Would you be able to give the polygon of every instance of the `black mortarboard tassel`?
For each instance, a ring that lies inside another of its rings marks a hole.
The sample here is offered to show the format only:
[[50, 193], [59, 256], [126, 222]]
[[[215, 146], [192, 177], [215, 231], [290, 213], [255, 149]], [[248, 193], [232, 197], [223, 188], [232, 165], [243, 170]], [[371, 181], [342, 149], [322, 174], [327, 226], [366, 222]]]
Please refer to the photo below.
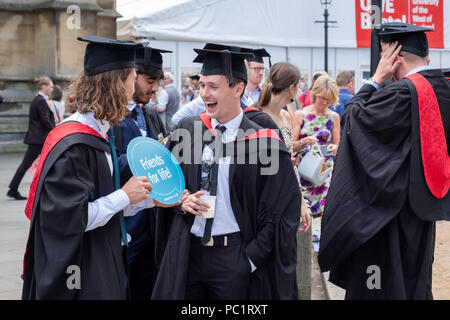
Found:
[[77, 39], [88, 43], [85, 50], [84, 63], [84, 70], [87, 75], [91, 76], [108, 71], [118, 69], [131, 68], [135, 68], [136, 48], [139, 44], [132, 41], [126, 41], [104, 38], [96, 36], [85, 36], [83, 37], [78, 37]]
[[382, 24], [380, 30], [378, 34], [380, 38], [381, 42], [392, 43], [396, 41], [402, 46], [402, 51], [409, 52], [417, 55], [423, 57], [427, 56], [429, 51], [428, 41], [425, 32], [435, 31], [433, 28], [416, 26], [416, 25], [402, 23], [400, 22], [393, 22], [389, 23]]
[[233, 77], [240, 79], [247, 82], [247, 71], [244, 60], [254, 57], [251, 49], [243, 48], [239, 47], [208, 43], [203, 49], [193, 49], [198, 55], [193, 62], [203, 63], [202, 69], [200, 73], [203, 75], [225, 75], [230, 85], [233, 85]]

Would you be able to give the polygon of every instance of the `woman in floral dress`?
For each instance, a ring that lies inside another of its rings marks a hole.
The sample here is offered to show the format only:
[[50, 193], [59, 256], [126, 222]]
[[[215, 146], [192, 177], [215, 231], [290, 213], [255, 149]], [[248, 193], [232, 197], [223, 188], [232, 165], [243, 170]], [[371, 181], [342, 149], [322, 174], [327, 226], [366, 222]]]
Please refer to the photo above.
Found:
[[[336, 156], [340, 138], [340, 120], [338, 114], [329, 109], [330, 104], [336, 104], [338, 101], [338, 88], [334, 79], [326, 75], [318, 78], [315, 82], [311, 92], [312, 104], [298, 111], [294, 114], [293, 141], [293, 147], [294, 151], [301, 150], [303, 147], [305, 151], [301, 153], [300, 160], [309, 152], [314, 151], [320, 154], [320, 147], [327, 145], [327, 151]], [[310, 208], [313, 217], [318, 217], [323, 215], [325, 205], [327, 192], [330, 184], [332, 169], [323, 184], [319, 185], [315, 185], [302, 177], [300, 179], [303, 194]], [[325, 157], [325, 163], [333, 168], [333, 156]]]

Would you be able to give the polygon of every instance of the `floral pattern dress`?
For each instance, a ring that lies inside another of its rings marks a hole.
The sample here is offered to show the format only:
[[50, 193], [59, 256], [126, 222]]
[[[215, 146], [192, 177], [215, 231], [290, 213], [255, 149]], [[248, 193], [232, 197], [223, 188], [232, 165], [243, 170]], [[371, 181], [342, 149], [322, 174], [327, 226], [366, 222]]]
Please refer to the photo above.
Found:
[[[308, 150], [300, 155], [300, 162], [306, 154], [312, 150], [316, 152], [320, 153], [320, 146], [327, 145], [332, 143], [333, 114], [331, 111], [329, 115], [319, 116], [302, 110], [303, 118], [299, 139], [309, 136], [314, 136], [318, 139], [318, 143], [307, 149]], [[331, 175], [332, 169], [322, 185], [314, 185], [309, 181], [300, 176], [300, 180], [303, 195], [311, 211], [311, 215], [314, 217], [322, 216], [331, 179]], [[325, 163], [330, 166], [333, 167], [334, 162], [332, 157], [325, 157]]]
[[[283, 137], [284, 142], [287, 149], [288, 150], [290, 150], [292, 147], [292, 128], [287, 126], [283, 127], [280, 127], [280, 131]], [[298, 173], [298, 171], [294, 166], [294, 171], [296, 175], [297, 179], [299, 183], [299, 187], [301, 187], [300, 182], [300, 177]]]

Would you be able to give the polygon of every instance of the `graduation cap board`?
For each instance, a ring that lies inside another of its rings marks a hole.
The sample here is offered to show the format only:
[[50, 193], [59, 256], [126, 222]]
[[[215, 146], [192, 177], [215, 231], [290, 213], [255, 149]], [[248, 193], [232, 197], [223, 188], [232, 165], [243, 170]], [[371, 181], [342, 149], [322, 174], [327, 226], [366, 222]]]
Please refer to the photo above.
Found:
[[200, 75], [192, 75], [194, 76], [190, 76], [188, 77], [192, 80], [197, 80], [198, 81], [200, 77], [198, 76]]
[[80, 41], [89, 42], [85, 49], [84, 64], [84, 70], [87, 75], [91, 76], [108, 71], [118, 69], [131, 68], [135, 68], [136, 48], [140, 45], [132, 41], [115, 40], [96, 36], [85, 36], [76, 38]]
[[227, 78], [230, 85], [233, 83], [233, 77], [240, 79], [247, 82], [247, 71], [244, 60], [255, 57], [251, 49], [239, 47], [222, 45], [220, 44], [207, 43], [203, 49], [193, 49], [199, 55], [192, 61], [203, 64], [201, 72], [202, 75], [225, 75]]
[[145, 73], [151, 74], [158, 70], [162, 70], [163, 64], [162, 53], [172, 53], [172, 51], [168, 50], [153, 48], [147, 43], [145, 42], [140, 44], [136, 50], [136, 64], [141, 65]]
[[185, 181], [183, 173], [176, 159], [168, 149], [163, 146], [160, 142], [150, 138], [141, 136], [131, 140], [128, 146], [127, 151], [128, 162], [132, 173], [136, 177], [143, 176], [147, 177], [153, 188], [150, 192], [151, 197], [164, 204], [174, 204], [181, 200], [184, 193], [185, 185]]
[[253, 49], [252, 51], [254, 54], [254, 58], [247, 59], [248, 62], [252, 61], [262, 63], [264, 63], [263, 57], [268, 57], [269, 59], [269, 64], [270, 68], [272, 66], [271, 61], [271, 56], [266, 50], [262, 48], [263, 49]]
[[378, 34], [380, 38], [381, 42], [392, 43], [396, 41], [402, 46], [402, 51], [409, 52], [417, 55], [423, 57], [427, 56], [429, 47], [427, 38], [424, 32], [431, 32], [435, 30], [433, 28], [416, 26], [416, 25], [409, 24], [397, 22], [382, 24]]

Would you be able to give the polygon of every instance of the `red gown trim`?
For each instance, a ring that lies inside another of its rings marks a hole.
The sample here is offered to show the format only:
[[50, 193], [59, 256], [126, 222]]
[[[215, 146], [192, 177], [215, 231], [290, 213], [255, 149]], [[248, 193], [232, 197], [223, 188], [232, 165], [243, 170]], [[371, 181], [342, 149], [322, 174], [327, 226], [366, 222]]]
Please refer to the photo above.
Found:
[[25, 209], [25, 215], [31, 220], [35, 197], [36, 195], [36, 191], [40, 176], [43, 166], [48, 155], [53, 148], [60, 140], [69, 135], [77, 133], [89, 134], [94, 135], [103, 139], [103, 138], [97, 131], [86, 125], [80, 123], [74, 122], [68, 122], [60, 125], [53, 129], [48, 135], [44, 143], [40, 158], [39, 163], [36, 170], [31, 184], [27, 202]]
[[[253, 139], [264, 138], [271, 138], [276, 139], [283, 143], [283, 142], [279, 137], [275, 131], [271, 129], [262, 129], [257, 132], [243, 139], [240, 139], [241, 141]], [[215, 136], [216, 134], [212, 127], [211, 121], [207, 114], [203, 113], [199, 115], [201, 120], [213, 135]]]
[[420, 132], [420, 139], [422, 159], [425, 179], [428, 187], [431, 192], [436, 198], [441, 199], [448, 193], [450, 186], [450, 162], [443, 124], [436, 95], [430, 83], [418, 72], [407, 77], [414, 85], [417, 91], [419, 112]]
[[243, 111], [245, 113], [249, 111], [257, 111], [262, 112], [262, 111], [254, 107], [249, 106], [249, 107], [244, 108]]

